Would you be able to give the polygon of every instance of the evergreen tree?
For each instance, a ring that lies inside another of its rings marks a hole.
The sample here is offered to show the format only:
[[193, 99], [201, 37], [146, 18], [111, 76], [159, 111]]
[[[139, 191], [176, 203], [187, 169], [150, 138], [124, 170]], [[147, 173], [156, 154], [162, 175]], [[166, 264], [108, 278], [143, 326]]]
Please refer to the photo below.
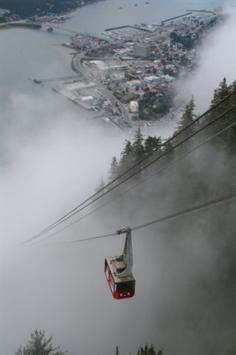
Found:
[[37, 329], [32, 333], [31, 333], [29, 342], [28, 343], [24, 348], [19, 348], [19, 349], [16, 353], [16, 355], [62, 355], [66, 353], [60, 350], [60, 347], [55, 347], [52, 343], [52, 336], [47, 339], [46, 339], [44, 331], [38, 330]]
[[231, 93], [232, 92], [235, 92], [236, 90], [236, 79], [232, 84], [230, 88]]
[[137, 355], [163, 355], [163, 351], [161, 350], [160, 349], [157, 353], [155, 350], [154, 346], [152, 345], [148, 346], [150, 345], [145, 345], [144, 347], [140, 347], [138, 350]]
[[[236, 96], [236, 81], [231, 84], [232, 85], [228, 85], [225, 77], [216, 90], [215, 89], [213, 100], [212, 98], [211, 106], [212, 110], [208, 116], [210, 120], [220, 116], [227, 112], [227, 115], [222, 116], [222, 120], [218, 121], [217, 125], [213, 125], [213, 134], [215, 127], [218, 129], [225, 126], [227, 120], [228, 124], [235, 122], [235, 109], [234, 111]], [[236, 127], [234, 126], [219, 136], [215, 142], [222, 144], [227, 145], [227, 149], [235, 152], [236, 148]], [[229, 98], [224, 100], [230, 94], [233, 94]], [[218, 104], [217, 108], [213, 106]], [[225, 102], [220, 103], [223, 99]]]
[[227, 135], [227, 139], [229, 146], [229, 150], [233, 153], [235, 154], [236, 150], [236, 126], [234, 126], [228, 131]]
[[186, 127], [192, 123], [194, 122], [195, 114], [194, 116], [194, 111], [195, 105], [193, 97], [188, 104], [186, 104], [184, 113], [183, 114], [181, 120], [179, 124], [177, 132], [178, 131], [179, 131]]
[[114, 156], [111, 163], [110, 172], [110, 180], [112, 180], [118, 176], [119, 170], [119, 165], [116, 157]]
[[128, 140], [126, 140], [125, 148], [123, 150], [121, 154], [120, 167], [121, 170], [124, 170], [130, 166], [131, 163], [132, 165], [134, 155], [133, 154], [133, 147], [130, 141]]
[[122, 159], [125, 160], [131, 157], [133, 153], [133, 148], [131, 142], [128, 140], [126, 140], [126, 144], [125, 147], [122, 152]]
[[144, 148], [143, 143], [144, 139], [140, 128], [138, 128], [138, 129], [135, 136], [133, 144], [133, 152], [136, 160], [139, 160], [143, 158], [144, 156]]
[[147, 156], [159, 150], [161, 146], [161, 139], [159, 136], [158, 138], [154, 136], [155, 137], [149, 136], [145, 139], [144, 144], [144, 151], [146, 156]]
[[227, 86], [227, 82], [226, 78], [224, 78], [217, 89], [215, 89], [213, 98], [211, 104], [212, 107], [222, 100], [227, 96], [229, 95], [230, 91], [230, 89], [228, 85]]

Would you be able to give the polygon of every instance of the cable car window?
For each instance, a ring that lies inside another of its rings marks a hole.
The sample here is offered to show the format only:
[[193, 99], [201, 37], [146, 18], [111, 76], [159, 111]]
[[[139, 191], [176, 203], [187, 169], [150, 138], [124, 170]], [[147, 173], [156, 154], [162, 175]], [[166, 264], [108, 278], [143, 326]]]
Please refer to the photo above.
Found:
[[125, 292], [129, 290], [130, 291], [134, 290], [135, 286], [135, 281], [129, 281], [127, 282], [123, 282], [117, 283], [117, 291], [120, 292]]

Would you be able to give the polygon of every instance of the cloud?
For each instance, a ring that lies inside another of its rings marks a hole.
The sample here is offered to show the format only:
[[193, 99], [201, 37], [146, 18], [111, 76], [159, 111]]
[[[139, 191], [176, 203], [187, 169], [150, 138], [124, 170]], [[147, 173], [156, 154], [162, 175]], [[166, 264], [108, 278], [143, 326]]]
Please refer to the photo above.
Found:
[[225, 76], [230, 84], [232, 82], [236, 79], [236, 68], [235, 64], [236, 60], [236, 49], [234, 45], [236, 42], [236, 9], [231, 7], [227, 10], [228, 16], [227, 20], [210, 34], [208, 35], [199, 51], [199, 56], [198, 67], [193, 74], [192, 74], [184, 81], [181, 80], [177, 85], [178, 96], [180, 99], [189, 100], [193, 95], [195, 99], [198, 111], [202, 112], [207, 109], [213, 96], [214, 90]]
[[[90, 288], [90, 281], [97, 287], [97, 282], [87, 279], [88, 267], [91, 272], [91, 266], [86, 264], [92, 252], [86, 249], [79, 251], [73, 248], [39, 249], [19, 247], [19, 243], [52, 222], [93, 192], [99, 185], [102, 177], [107, 178], [109, 165], [113, 155], [120, 151], [124, 138], [121, 132], [94, 120], [82, 110], [75, 109], [64, 100], [59, 100], [59, 96], [46, 92], [38, 96], [24, 92], [12, 95], [2, 114], [1, 149], [0, 188], [1, 201], [0, 210], [1, 219], [0, 228], [1, 261], [0, 282], [3, 291], [0, 297], [0, 310], [1, 314], [0, 329], [1, 334], [0, 345], [5, 354], [13, 354], [35, 327], [42, 328], [50, 334], [55, 334], [55, 340], [67, 347], [76, 341], [78, 325], [77, 311], [81, 322], [86, 320], [85, 304], [88, 298], [84, 292]], [[72, 236], [76, 237], [81, 229], [72, 230]], [[78, 296], [82, 291], [83, 297], [78, 308]], [[65, 335], [67, 330], [71, 330], [72, 338]], [[86, 336], [81, 329], [81, 337]], [[92, 301], [91, 307], [95, 307]]]

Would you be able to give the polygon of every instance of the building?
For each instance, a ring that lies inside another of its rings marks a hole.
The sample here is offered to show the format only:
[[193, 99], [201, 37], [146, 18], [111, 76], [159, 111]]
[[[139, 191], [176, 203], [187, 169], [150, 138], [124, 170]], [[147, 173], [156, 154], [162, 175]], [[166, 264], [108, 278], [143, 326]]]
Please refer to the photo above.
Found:
[[129, 109], [130, 113], [138, 113], [139, 110], [139, 106], [138, 101], [133, 101], [135, 100], [131, 101], [130, 101], [129, 105]]
[[135, 44], [133, 48], [133, 56], [136, 57], [145, 58], [149, 58], [151, 54], [151, 49], [149, 45], [137, 44]]

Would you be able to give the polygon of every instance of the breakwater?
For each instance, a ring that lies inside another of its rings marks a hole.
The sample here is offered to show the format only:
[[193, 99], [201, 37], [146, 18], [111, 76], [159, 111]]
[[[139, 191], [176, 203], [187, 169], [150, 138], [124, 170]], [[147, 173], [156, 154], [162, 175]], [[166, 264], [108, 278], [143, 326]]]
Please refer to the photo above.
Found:
[[0, 25], [0, 29], [18, 28], [38, 29], [41, 29], [42, 25], [37, 23], [25, 21], [14, 21], [10, 22], [2, 23]]

